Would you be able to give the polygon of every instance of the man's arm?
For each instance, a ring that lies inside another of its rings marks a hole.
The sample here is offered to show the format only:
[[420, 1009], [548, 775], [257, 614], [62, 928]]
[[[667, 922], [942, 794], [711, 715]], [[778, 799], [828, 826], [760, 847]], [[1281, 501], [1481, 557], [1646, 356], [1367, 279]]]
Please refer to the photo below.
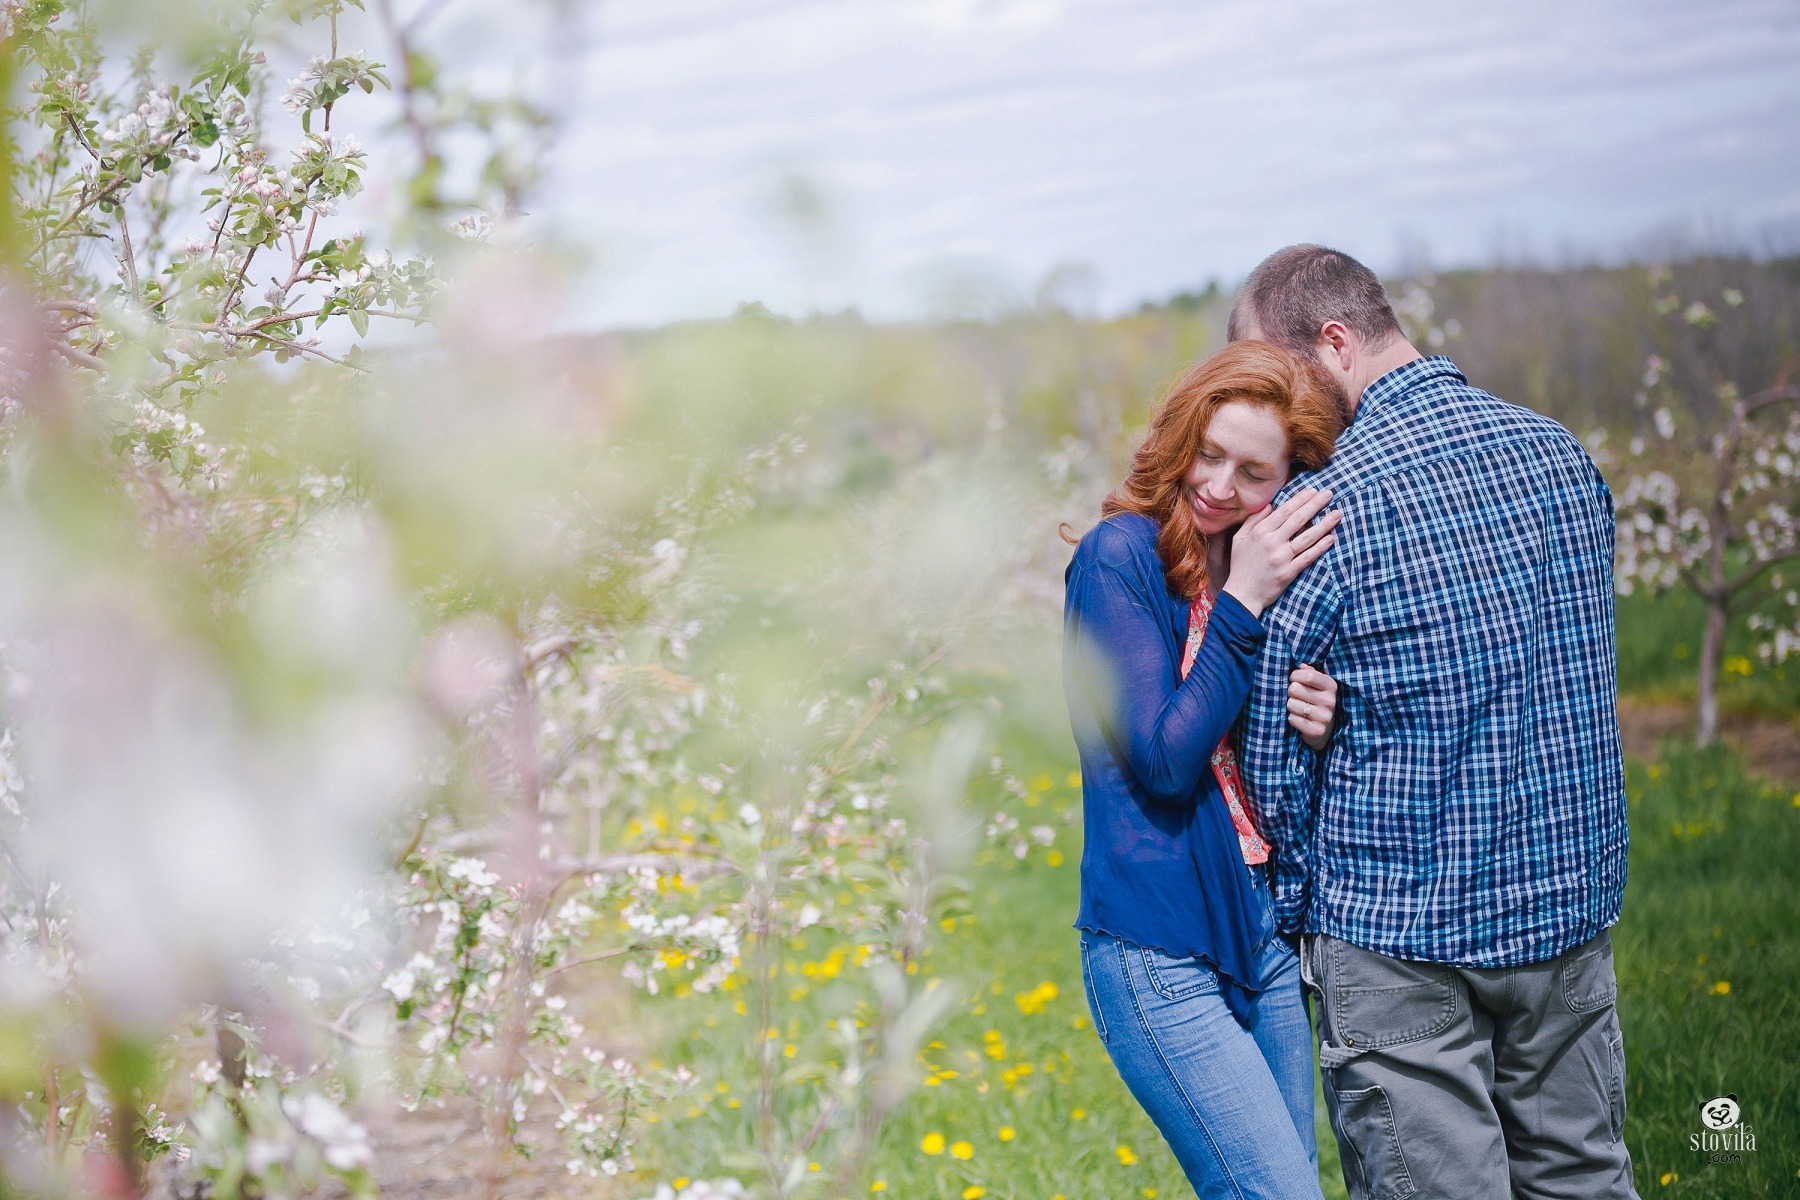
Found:
[[1287, 701], [1290, 673], [1303, 662], [1318, 666], [1336, 632], [1343, 598], [1331, 566], [1335, 554], [1329, 554], [1300, 576], [1265, 617], [1266, 639], [1254, 669], [1250, 698], [1239, 728], [1238, 745], [1242, 771], [1260, 816], [1260, 827], [1271, 843], [1277, 927], [1290, 933], [1300, 929], [1308, 904], [1315, 817], [1321, 774], [1321, 758], [1287, 722]]

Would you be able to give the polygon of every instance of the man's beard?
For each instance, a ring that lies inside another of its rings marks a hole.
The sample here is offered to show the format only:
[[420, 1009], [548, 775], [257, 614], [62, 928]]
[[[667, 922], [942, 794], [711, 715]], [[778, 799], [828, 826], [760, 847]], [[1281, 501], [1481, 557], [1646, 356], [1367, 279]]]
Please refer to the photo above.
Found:
[[1317, 383], [1331, 398], [1339, 412], [1346, 429], [1353, 423], [1356, 407], [1354, 399], [1341, 381], [1326, 370], [1314, 349], [1309, 348], [1304, 355], [1304, 359], [1312, 369]]

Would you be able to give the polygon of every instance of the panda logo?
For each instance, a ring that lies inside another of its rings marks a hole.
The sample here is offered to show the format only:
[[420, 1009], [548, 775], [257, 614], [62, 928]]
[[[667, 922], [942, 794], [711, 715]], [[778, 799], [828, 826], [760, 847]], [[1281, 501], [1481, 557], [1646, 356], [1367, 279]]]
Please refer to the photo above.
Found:
[[1715, 1131], [1722, 1131], [1730, 1128], [1739, 1122], [1741, 1111], [1735, 1094], [1714, 1098], [1700, 1105], [1701, 1122], [1708, 1128]]

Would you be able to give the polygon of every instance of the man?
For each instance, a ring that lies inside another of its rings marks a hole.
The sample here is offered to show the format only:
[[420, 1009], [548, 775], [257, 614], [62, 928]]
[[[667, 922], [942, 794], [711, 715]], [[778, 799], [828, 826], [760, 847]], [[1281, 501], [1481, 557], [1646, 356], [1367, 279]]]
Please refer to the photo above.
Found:
[[[1233, 306], [1228, 337], [1266, 340], [1312, 359], [1334, 384], [1352, 422], [1329, 465], [1288, 485], [1332, 489], [1343, 515], [1338, 544], [1264, 616], [1268, 635], [1240, 738], [1244, 769], [1274, 842], [1277, 921], [1303, 935], [1303, 973], [1319, 1004], [1319, 1050], [1328, 1105], [1351, 1197], [1390, 1200], [1412, 1196], [1457, 1200], [1636, 1197], [1624, 1135], [1624, 1071], [1610, 942], [1626, 878], [1626, 809], [1617, 716], [1612, 582], [1614, 515], [1609, 489], [1579, 442], [1557, 423], [1474, 389], [1448, 358], [1422, 356], [1405, 338], [1376, 276], [1345, 254], [1304, 244], [1278, 251], [1254, 270]], [[1328, 695], [1330, 682], [1290, 685], [1290, 670], [1314, 664], [1337, 683], [1339, 716], [1326, 752], [1315, 755], [1286, 721]]]

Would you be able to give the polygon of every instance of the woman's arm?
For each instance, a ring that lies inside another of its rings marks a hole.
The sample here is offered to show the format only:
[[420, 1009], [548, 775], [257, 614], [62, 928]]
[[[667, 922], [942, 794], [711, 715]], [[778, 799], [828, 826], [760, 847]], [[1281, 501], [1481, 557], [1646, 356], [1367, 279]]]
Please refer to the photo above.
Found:
[[1211, 616], [1208, 632], [1187, 678], [1178, 682], [1179, 663], [1171, 659], [1155, 597], [1146, 596], [1118, 569], [1098, 560], [1079, 567], [1069, 579], [1068, 650], [1086, 676], [1093, 709], [1106, 739], [1150, 796], [1169, 803], [1185, 803], [1210, 767], [1210, 755], [1235, 720], [1248, 694], [1253, 663], [1263, 638], [1262, 624], [1235, 599], [1222, 594]]

